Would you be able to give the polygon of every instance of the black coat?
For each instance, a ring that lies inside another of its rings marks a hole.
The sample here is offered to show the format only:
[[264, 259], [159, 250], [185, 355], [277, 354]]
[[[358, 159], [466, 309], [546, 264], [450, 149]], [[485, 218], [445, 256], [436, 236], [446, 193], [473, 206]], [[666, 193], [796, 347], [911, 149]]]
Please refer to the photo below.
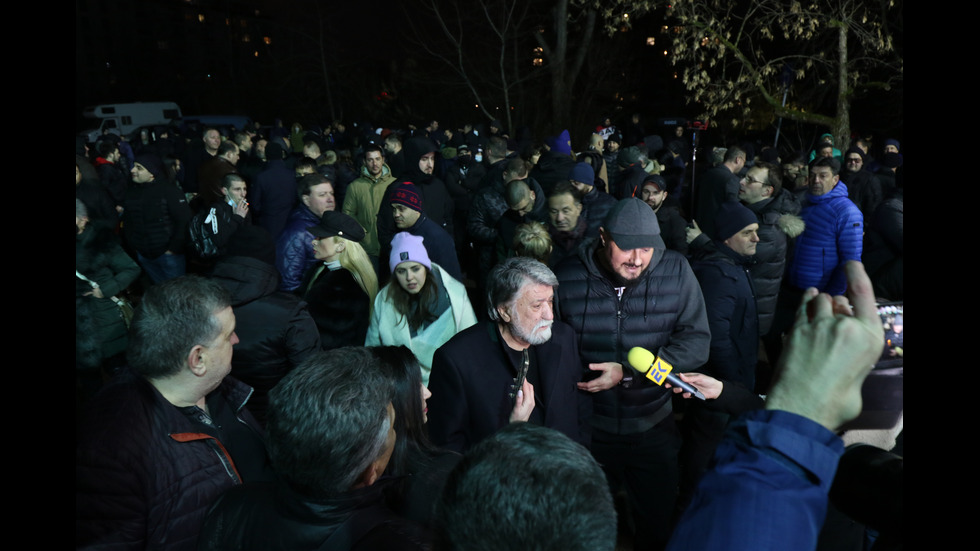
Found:
[[370, 320], [371, 299], [361, 288], [350, 271], [342, 268], [332, 271], [325, 267], [313, 282], [313, 278], [323, 263], [317, 262], [307, 272], [298, 290], [309, 307], [309, 311], [319, 330], [322, 350], [329, 350], [346, 346], [360, 346], [364, 344]]
[[715, 214], [722, 203], [730, 201], [737, 201], [740, 186], [739, 177], [735, 174], [725, 165], [718, 165], [702, 174], [697, 180], [694, 187], [695, 202], [694, 207], [694, 218], [703, 232], [710, 238], [715, 238]]
[[249, 189], [250, 208], [255, 212], [258, 224], [268, 230], [274, 241], [282, 233], [293, 207], [297, 200], [297, 183], [294, 171], [286, 167], [285, 163], [280, 160], [270, 160], [265, 169], [256, 176]]
[[558, 181], [568, 180], [570, 173], [576, 162], [571, 156], [556, 153], [552, 151], [545, 151], [541, 155], [536, 166], [531, 171], [530, 176], [536, 180], [542, 188], [546, 196], [553, 190]]
[[128, 244], [146, 258], [155, 259], [169, 250], [176, 254], [182, 254], [187, 240], [191, 212], [183, 192], [177, 187], [165, 181], [156, 180], [145, 184], [133, 184], [128, 190], [124, 206], [123, 221], [123, 232]]
[[678, 252], [683, 255], [687, 256], [688, 252], [688, 246], [686, 234], [687, 222], [681, 215], [679, 209], [675, 206], [663, 203], [656, 213], [662, 237], [667, 248]]
[[274, 266], [250, 257], [233, 256], [221, 258], [214, 267], [212, 277], [230, 292], [236, 321], [236, 332], [240, 341], [234, 348], [232, 363], [232, 375], [254, 388], [254, 392], [248, 408], [264, 426], [269, 391], [310, 353], [320, 349], [319, 331], [308, 310], [306, 303], [291, 293], [278, 291], [279, 275]]
[[[316, 551], [322, 549], [342, 551], [366, 551], [383, 550], [402, 551], [429, 549], [429, 537], [418, 525], [398, 517], [384, 506], [382, 488], [384, 482], [380, 481], [370, 486], [351, 491], [331, 499], [308, 499], [292, 491], [283, 484], [263, 483], [236, 487], [221, 496], [205, 522], [201, 532], [198, 551], [237, 550], [267, 550]], [[342, 527], [346, 532], [346, 538], [340, 534], [327, 547], [322, 545]]]
[[[428, 401], [428, 428], [431, 441], [438, 446], [455, 451], [463, 452], [509, 423], [514, 401], [508, 395], [516, 373], [502, 349], [505, 344], [501, 339], [495, 322], [482, 322], [459, 333], [435, 352], [429, 384], [432, 396]], [[591, 410], [590, 396], [576, 388], [582, 377], [582, 367], [574, 334], [570, 327], [556, 320], [552, 327], [552, 338], [545, 343], [534, 347], [539, 362], [540, 384], [535, 390], [536, 405], [543, 417], [543, 425], [557, 430], [587, 447], [590, 443], [588, 419]]]
[[736, 381], [751, 390], [754, 386], [760, 331], [754, 290], [748, 267], [754, 259], [736, 253], [726, 245], [716, 241], [714, 249], [704, 249], [704, 254], [692, 262], [692, 269], [699, 280], [704, 298], [711, 335], [710, 354], [704, 372], [718, 379]]
[[855, 173], [845, 172], [840, 173], [840, 179], [846, 184], [848, 191], [848, 197], [859, 209], [866, 220], [870, 218], [874, 211], [882, 200], [883, 191], [881, 183], [876, 175], [867, 170], [861, 170]]
[[877, 208], [866, 227], [862, 260], [873, 283], [876, 296], [895, 301], [904, 299], [903, 283], [904, 275], [904, 260], [903, 245], [904, 239], [903, 190], [899, 188]]

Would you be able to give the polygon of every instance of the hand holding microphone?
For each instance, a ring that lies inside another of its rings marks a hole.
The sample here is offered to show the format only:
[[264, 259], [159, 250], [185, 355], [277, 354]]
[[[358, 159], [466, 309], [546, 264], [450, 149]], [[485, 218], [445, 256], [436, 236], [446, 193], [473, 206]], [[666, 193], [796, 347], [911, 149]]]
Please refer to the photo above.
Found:
[[673, 366], [661, 358], [656, 357], [653, 353], [641, 347], [633, 347], [628, 354], [628, 361], [631, 366], [650, 380], [661, 386], [666, 382], [680, 388], [701, 400], [706, 400], [705, 396], [695, 387], [672, 374]]

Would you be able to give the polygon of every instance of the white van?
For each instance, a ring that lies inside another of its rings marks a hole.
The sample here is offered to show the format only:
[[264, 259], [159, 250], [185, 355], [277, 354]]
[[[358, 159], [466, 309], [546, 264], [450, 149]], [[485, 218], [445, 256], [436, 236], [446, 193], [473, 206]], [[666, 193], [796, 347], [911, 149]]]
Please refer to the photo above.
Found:
[[94, 142], [107, 130], [116, 129], [120, 135], [126, 135], [136, 131], [140, 126], [157, 125], [164, 125], [174, 122], [179, 122], [182, 116], [179, 106], [173, 102], [137, 102], [133, 103], [106, 104], [87, 107], [83, 112], [83, 117], [97, 119], [98, 126], [82, 133], [86, 138], [88, 142]]

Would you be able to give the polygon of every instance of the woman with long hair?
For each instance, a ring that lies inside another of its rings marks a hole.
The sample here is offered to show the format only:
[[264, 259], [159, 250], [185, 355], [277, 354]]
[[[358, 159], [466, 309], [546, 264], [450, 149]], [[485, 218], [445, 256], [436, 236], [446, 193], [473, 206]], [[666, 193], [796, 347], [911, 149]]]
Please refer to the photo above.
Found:
[[392, 402], [395, 412], [394, 426], [397, 437], [394, 449], [385, 472], [387, 476], [395, 477], [393, 491], [388, 492], [390, 507], [397, 513], [409, 519], [427, 526], [431, 523], [435, 503], [439, 497], [449, 473], [462, 456], [454, 452], [437, 448], [428, 439], [424, 426], [426, 422], [426, 399], [432, 395], [422, 383], [422, 370], [417, 358], [406, 346], [372, 346], [371, 351], [381, 360], [385, 375], [395, 388]]
[[365, 235], [364, 229], [350, 216], [338, 211], [328, 211], [323, 214], [319, 223], [307, 229], [314, 237], [313, 243], [314, 255], [318, 262], [308, 270], [298, 291], [309, 306], [309, 310], [320, 332], [321, 345], [324, 350], [363, 343], [371, 315], [371, 306], [377, 294], [378, 285], [376, 275], [370, 260], [360, 243]]
[[405, 345], [415, 354], [422, 368], [422, 382], [427, 386], [434, 352], [457, 333], [477, 323], [475, 313], [468, 299], [465, 287], [429, 259], [422, 237], [401, 231], [393, 238], [389, 263], [393, 278], [377, 295], [365, 341], [365, 346], [390, 345]]

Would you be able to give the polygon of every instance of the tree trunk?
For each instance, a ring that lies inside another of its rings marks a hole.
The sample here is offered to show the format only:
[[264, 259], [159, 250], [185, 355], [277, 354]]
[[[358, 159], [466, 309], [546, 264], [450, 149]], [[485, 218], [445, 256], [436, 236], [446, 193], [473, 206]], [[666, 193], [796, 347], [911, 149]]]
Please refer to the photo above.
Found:
[[839, 150], [844, 152], [850, 143], [849, 106], [850, 108], [850, 91], [848, 87], [849, 68], [848, 61], [848, 26], [845, 21], [840, 21], [838, 31], [838, 93], [835, 124], [831, 130]]

